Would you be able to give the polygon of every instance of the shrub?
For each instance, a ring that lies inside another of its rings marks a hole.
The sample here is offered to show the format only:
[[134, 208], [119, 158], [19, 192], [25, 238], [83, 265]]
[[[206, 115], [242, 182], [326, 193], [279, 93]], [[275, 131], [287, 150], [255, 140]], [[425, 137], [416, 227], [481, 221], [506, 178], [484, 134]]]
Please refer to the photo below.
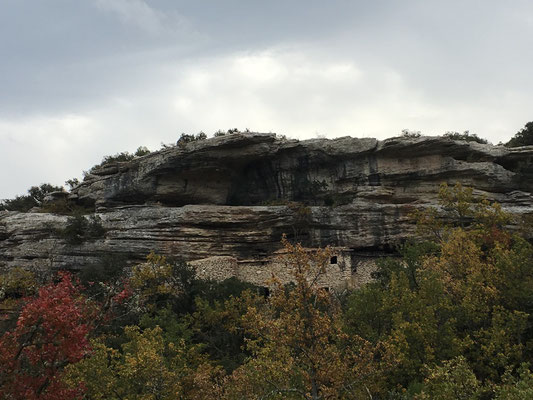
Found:
[[65, 228], [61, 233], [65, 240], [70, 244], [80, 244], [87, 240], [103, 237], [105, 233], [105, 229], [102, 225], [100, 216], [93, 215], [88, 218], [80, 214], [76, 214], [75, 216], [69, 217]]
[[64, 190], [64, 188], [60, 186], [54, 186], [48, 183], [46, 183], [39, 186], [32, 186], [28, 191], [28, 195], [17, 196], [13, 199], [5, 199], [0, 202], [0, 210], [26, 212], [35, 207], [40, 206], [43, 202], [45, 197], [50, 193]]
[[0, 274], [0, 301], [9, 298], [15, 299], [35, 294], [37, 290], [38, 284], [36, 277], [32, 272], [19, 267], [16, 267], [3, 274]]
[[68, 187], [69, 185], [69, 190], [71, 190], [80, 184], [78, 178], [72, 178], [65, 181], [65, 183]]
[[529, 145], [533, 145], [533, 121], [525, 124], [525, 127], [515, 134], [514, 137], [509, 140], [505, 145], [507, 147], [516, 147]]
[[101, 165], [103, 165], [114, 162], [125, 162], [130, 161], [136, 157], [134, 155], [129, 153], [130, 152], [122, 152], [114, 155], [106, 156], [105, 156], [103, 160]]
[[202, 131], [201, 130], [198, 134], [194, 135], [183, 133], [181, 135], [177, 142], [177, 146], [182, 147], [189, 143], [197, 141], [205, 140], [207, 139], [207, 135]]
[[90, 169], [89, 173], [93, 173], [97, 169], [111, 163], [120, 162], [125, 162], [130, 161], [136, 158], [136, 157], [140, 157], [151, 153], [149, 149], [145, 146], [141, 146], [137, 148], [136, 153], [132, 154], [128, 152], [124, 152], [118, 153], [114, 155], [105, 156], [100, 164], [94, 166]]
[[447, 138], [449, 138], [453, 140], [458, 140], [470, 142], [476, 142], [482, 144], [488, 144], [488, 140], [481, 138], [476, 134], [472, 134], [467, 130], [462, 133], [456, 132], [446, 132], [443, 136]]
[[421, 136], [421, 132], [419, 131], [412, 131], [407, 129], [403, 129], [402, 131], [402, 135], [401, 136], [405, 138], [417, 138]]
[[147, 155], [151, 153], [151, 152], [148, 148], [144, 146], [139, 146], [134, 154], [135, 157], [139, 157]]
[[119, 283], [124, 275], [124, 271], [128, 264], [128, 258], [125, 254], [105, 253], [97, 257], [97, 261], [83, 268], [78, 275], [81, 282], [86, 288], [86, 290], [93, 298], [102, 297], [106, 292], [105, 288], [109, 288]]

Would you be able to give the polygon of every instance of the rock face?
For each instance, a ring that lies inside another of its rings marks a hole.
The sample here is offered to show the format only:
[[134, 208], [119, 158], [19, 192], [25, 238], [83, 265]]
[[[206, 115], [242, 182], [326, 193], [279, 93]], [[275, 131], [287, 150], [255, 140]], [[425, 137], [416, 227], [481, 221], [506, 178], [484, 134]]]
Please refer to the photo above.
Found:
[[70, 244], [58, 232], [65, 227], [67, 217], [53, 214], [0, 212], [0, 267], [21, 266], [31, 268], [83, 268], [98, 261], [104, 254], [119, 254], [134, 262], [142, 261], [150, 251], [184, 258], [194, 263], [205, 275], [220, 278], [236, 276], [260, 285], [270, 270], [282, 269], [271, 255], [280, 248], [280, 238], [283, 233], [312, 247], [334, 245], [339, 258], [332, 266], [336, 271], [324, 285], [358, 285], [369, 273], [369, 260], [391, 250], [414, 231], [407, 215], [416, 207], [435, 206], [439, 184], [459, 182], [474, 189], [474, 193], [499, 202], [508, 211], [520, 217], [533, 213], [533, 146], [512, 149], [438, 137], [394, 138], [383, 141], [345, 137], [332, 140], [322, 139], [302, 141], [279, 139], [273, 134], [246, 133], [224, 136], [166, 149], [127, 162], [110, 164], [95, 170], [70, 194], [71, 200], [87, 205], [94, 205], [105, 229], [103, 237], [89, 239], [80, 244]]

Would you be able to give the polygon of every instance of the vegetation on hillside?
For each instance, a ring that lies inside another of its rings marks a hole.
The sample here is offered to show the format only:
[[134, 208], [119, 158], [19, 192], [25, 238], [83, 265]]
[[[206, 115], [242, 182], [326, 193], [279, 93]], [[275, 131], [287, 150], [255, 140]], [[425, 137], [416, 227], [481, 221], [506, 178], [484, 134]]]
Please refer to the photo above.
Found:
[[440, 192], [441, 209], [429, 209], [414, 214], [420, 233], [400, 248], [401, 258], [383, 260], [376, 271], [375, 280], [361, 289], [341, 295], [317, 286], [317, 281], [329, 265], [329, 249], [310, 252], [285, 240], [287, 268], [292, 271], [294, 284], [286, 286], [273, 277], [268, 297], [257, 287], [232, 279], [222, 282], [200, 281], [186, 263], [151, 254], [145, 263], [126, 269], [118, 260], [107, 260], [104, 268], [97, 266], [76, 277], [64, 272], [42, 284], [25, 270], [15, 269], [0, 277], [2, 310], [6, 310], [0, 323], [0, 397], [10, 399], [344, 399], [527, 399], [533, 394], [533, 375], [528, 364], [533, 355], [533, 247], [527, 240], [506, 229], [510, 217], [497, 204], [475, 198], [469, 188], [443, 186]]
[[[475, 133], [471, 133], [467, 130], [461, 133], [454, 131], [447, 131], [443, 136], [443, 137], [458, 141], [474, 142], [482, 144], [486, 144], [490, 143], [485, 139], [480, 137]], [[423, 136], [421, 131], [417, 131], [406, 129], [401, 130], [401, 137], [406, 138], [418, 138]]]

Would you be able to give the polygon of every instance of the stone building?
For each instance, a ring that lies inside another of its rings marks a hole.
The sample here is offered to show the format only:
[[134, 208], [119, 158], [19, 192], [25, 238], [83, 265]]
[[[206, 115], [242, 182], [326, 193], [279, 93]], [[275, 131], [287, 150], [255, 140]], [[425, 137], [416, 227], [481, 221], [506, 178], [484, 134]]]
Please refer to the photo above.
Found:
[[[273, 255], [262, 260], [251, 259], [247, 260], [240, 260], [230, 256], [215, 256], [189, 262], [196, 269], [198, 277], [220, 281], [233, 277], [260, 286], [269, 287], [273, 275], [285, 283], [291, 282], [291, 272], [284, 255], [284, 250], [278, 250]], [[342, 247], [332, 247], [331, 256], [324, 275], [318, 281], [318, 286], [340, 290], [348, 288], [357, 288], [371, 280], [371, 274], [376, 268], [376, 257], [358, 254], [355, 250]], [[315, 249], [307, 249], [308, 252]]]

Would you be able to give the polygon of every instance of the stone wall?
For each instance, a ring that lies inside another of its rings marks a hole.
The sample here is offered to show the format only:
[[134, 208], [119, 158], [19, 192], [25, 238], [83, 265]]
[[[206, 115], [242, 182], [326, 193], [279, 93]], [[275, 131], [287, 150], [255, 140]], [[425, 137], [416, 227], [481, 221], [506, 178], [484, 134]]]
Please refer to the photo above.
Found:
[[[267, 287], [272, 286], [272, 278], [275, 277], [284, 283], [288, 283], [292, 281], [291, 269], [287, 262], [283, 251], [279, 251], [274, 255], [261, 260], [238, 260], [233, 257], [211, 257], [194, 261], [190, 263], [196, 269], [198, 277], [213, 279], [219, 281], [232, 277], [260, 286]], [[341, 290], [347, 288], [357, 288], [371, 280], [371, 274], [375, 269], [375, 259], [368, 259], [360, 260], [354, 257], [352, 250], [341, 248], [331, 248], [331, 259], [326, 268], [326, 272], [318, 281], [318, 286]], [[356, 265], [351, 264], [356, 259]], [[314, 251], [314, 249], [307, 249], [307, 251]]]
[[197, 277], [201, 279], [211, 279], [220, 282], [232, 277], [238, 277], [238, 263], [236, 258], [228, 256], [214, 256], [203, 259], [193, 261], [188, 263], [195, 268]]

